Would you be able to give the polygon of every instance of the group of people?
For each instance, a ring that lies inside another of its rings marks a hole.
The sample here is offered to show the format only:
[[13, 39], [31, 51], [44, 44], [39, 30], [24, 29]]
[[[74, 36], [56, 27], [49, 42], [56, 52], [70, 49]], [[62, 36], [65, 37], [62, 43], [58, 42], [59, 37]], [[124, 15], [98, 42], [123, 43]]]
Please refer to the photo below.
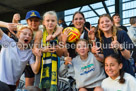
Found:
[[[93, 27], [90, 24], [90, 29], [84, 25], [86, 21], [83, 13], [78, 11], [74, 13], [72, 22], [74, 27], [78, 29], [81, 35], [79, 40], [73, 43], [68, 43], [67, 40], [71, 31], [68, 29], [62, 33], [63, 28], [58, 25], [57, 20], [57, 16], [55, 12], [51, 11], [45, 12], [43, 16], [43, 21], [39, 13], [39, 12], [33, 10], [26, 13], [26, 20], [28, 25], [22, 25], [18, 22], [20, 17], [18, 13], [13, 17], [12, 23], [7, 23], [0, 20], [0, 27], [5, 27], [9, 29], [10, 33], [14, 35], [14, 38], [5, 34], [0, 29], [0, 44], [2, 47], [0, 54], [0, 82], [5, 84], [9, 87], [10, 91], [14, 91], [19, 81], [21, 75], [25, 72], [25, 87], [34, 85], [38, 87], [43, 91], [59, 91], [58, 86], [59, 77], [72, 77], [76, 82], [76, 88], [80, 91], [136, 91], [135, 83], [136, 85], [135, 73], [131, 64], [129, 60], [131, 57], [131, 50], [136, 49], [134, 48], [135, 38], [135, 34], [126, 30], [119, 24], [120, 18], [118, 14], [111, 17], [107, 14], [104, 14], [99, 17], [98, 24], [97, 28]], [[136, 22], [136, 19], [130, 20], [133, 24], [131, 28], [135, 32], [136, 30], [134, 30]], [[59, 58], [64, 56], [63, 60], [59, 65]], [[67, 44], [71, 45], [67, 50]], [[76, 46], [76, 48], [73, 48], [72, 45]], [[39, 27], [41, 23], [43, 27]], [[131, 36], [129, 38], [128, 34]]]

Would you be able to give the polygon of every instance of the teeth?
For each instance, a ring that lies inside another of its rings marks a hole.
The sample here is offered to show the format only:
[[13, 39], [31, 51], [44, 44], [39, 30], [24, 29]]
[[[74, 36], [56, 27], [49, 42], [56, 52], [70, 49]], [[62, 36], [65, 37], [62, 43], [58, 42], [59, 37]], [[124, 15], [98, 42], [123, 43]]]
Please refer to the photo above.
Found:
[[114, 72], [109, 71], [108, 73], [110, 74]]

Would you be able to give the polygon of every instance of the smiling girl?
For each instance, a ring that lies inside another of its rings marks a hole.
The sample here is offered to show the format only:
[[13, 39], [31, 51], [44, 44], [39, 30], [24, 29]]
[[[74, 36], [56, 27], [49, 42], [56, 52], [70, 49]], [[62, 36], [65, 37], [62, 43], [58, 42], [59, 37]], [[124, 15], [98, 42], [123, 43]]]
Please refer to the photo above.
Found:
[[[116, 27], [113, 24], [112, 18], [107, 14], [105, 14], [101, 16], [100, 17], [98, 21], [98, 38], [100, 43], [101, 51], [104, 55], [104, 57], [106, 57], [111, 54], [115, 53], [119, 54], [121, 59], [123, 62], [123, 70], [128, 73], [132, 74], [134, 77], [134, 71], [133, 73], [132, 67], [129, 61], [128, 60], [130, 57], [130, 50], [133, 49], [133, 44], [131, 40], [125, 31], [118, 31]], [[95, 48], [93, 48], [92, 51], [94, 53]], [[98, 48], [97, 52], [99, 50]]]
[[[61, 65], [59, 69], [59, 75], [62, 77], [67, 77], [71, 76], [75, 79], [76, 83], [76, 88], [80, 89], [78, 90], [81, 91], [103, 91], [100, 86], [100, 85], [102, 81], [105, 77], [104, 70], [102, 66], [101, 60], [99, 60], [99, 56], [95, 55], [95, 56], [90, 52], [89, 51], [88, 42], [84, 39], [79, 39], [81, 40], [77, 41], [76, 46], [76, 51], [78, 54], [75, 58], [71, 59], [71, 57], [65, 57], [65, 61], [64, 64]], [[64, 75], [67, 73], [69, 75]]]
[[[40, 50], [37, 50], [35, 54], [36, 58], [36, 61], [34, 61], [34, 57], [32, 53], [32, 50], [28, 48], [28, 44], [29, 44], [32, 38], [32, 30], [30, 28], [26, 27], [22, 27], [19, 31], [18, 29], [17, 35], [18, 39], [17, 45], [13, 45], [16, 44], [14, 40], [10, 38], [0, 30], [0, 43], [2, 46], [2, 48], [0, 56], [0, 81], [4, 82], [5, 83], [10, 87], [11, 91], [14, 91], [16, 87], [16, 82], [21, 76], [24, 70], [26, 65], [28, 63], [28, 59], [34, 73], [37, 74], [39, 70], [40, 66], [40, 54], [41, 56]], [[6, 42], [7, 43], [9, 44], [6, 46], [4, 46]]]
[[106, 57], [104, 62], [105, 66], [105, 71], [109, 77], [103, 80], [102, 85], [102, 89], [103, 87], [104, 91], [136, 91], [136, 85], [135, 87], [136, 81], [136, 79], [132, 76], [130, 74], [126, 73], [122, 70], [123, 64], [121, 60], [120, 59], [119, 55], [115, 54], [112, 54]]

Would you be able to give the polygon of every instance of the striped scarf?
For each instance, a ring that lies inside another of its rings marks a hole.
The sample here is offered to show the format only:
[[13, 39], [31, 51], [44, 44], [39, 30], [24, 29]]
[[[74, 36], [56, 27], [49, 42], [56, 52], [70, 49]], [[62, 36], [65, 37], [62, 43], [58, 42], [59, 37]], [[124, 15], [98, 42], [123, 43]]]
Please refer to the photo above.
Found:
[[[39, 87], [42, 89], [44, 88], [45, 89], [50, 89], [50, 91], [58, 91], [57, 88], [57, 79], [58, 81], [57, 77], [58, 73], [57, 72], [58, 67], [57, 66], [57, 62], [58, 58], [56, 54], [56, 52], [52, 53], [46, 52], [47, 53], [42, 53], [42, 63], [41, 74]], [[43, 46], [47, 46], [50, 44], [46, 42], [46, 38], [48, 35], [47, 30], [44, 30], [43, 35]], [[58, 41], [56, 38], [55, 40], [58, 42]]]

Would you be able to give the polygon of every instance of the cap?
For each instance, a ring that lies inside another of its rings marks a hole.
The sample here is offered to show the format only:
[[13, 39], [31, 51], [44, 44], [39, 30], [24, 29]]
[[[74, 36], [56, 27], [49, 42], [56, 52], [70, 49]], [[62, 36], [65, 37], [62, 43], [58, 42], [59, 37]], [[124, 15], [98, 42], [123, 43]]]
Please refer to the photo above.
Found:
[[37, 18], [41, 19], [41, 17], [38, 11], [32, 10], [30, 11], [28, 11], [25, 18], [26, 20], [33, 17], [37, 17]]

